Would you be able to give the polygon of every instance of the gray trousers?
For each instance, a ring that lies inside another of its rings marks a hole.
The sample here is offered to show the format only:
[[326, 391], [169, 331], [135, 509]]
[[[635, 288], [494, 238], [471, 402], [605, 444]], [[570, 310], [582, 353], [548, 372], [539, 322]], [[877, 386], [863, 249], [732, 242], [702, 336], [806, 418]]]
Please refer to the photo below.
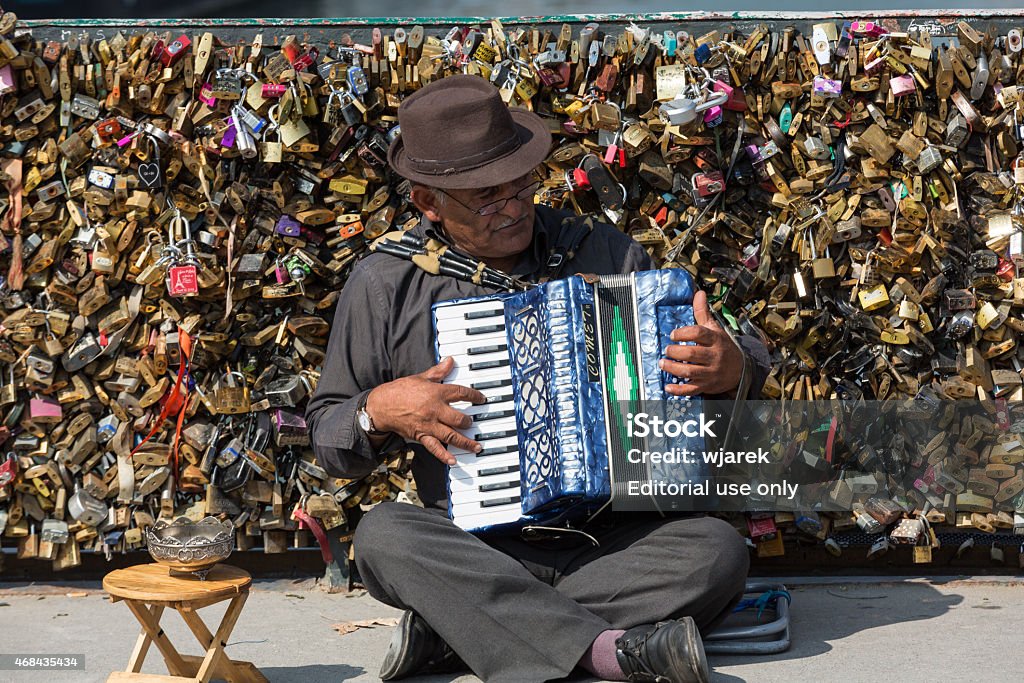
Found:
[[552, 547], [506, 535], [475, 536], [456, 527], [441, 510], [385, 502], [371, 510], [358, 524], [354, 539], [356, 566], [371, 596], [387, 604], [417, 612], [439, 634], [480, 678], [488, 682], [539, 682], [568, 676], [598, 634], [608, 629], [620, 629], [690, 615], [705, 634], [723, 620], [742, 595], [749, 564], [748, 552], [740, 535], [728, 523], [712, 517], [663, 519], [637, 515], [612, 517], [613, 525], [588, 530], [600, 540], [600, 546], [558, 543]]

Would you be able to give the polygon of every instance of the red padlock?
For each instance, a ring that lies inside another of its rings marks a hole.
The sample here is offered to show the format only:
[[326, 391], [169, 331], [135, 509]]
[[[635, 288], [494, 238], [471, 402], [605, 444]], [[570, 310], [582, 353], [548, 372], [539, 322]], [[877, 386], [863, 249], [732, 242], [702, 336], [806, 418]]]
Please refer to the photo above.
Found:
[[277, 98], [282, 96], [287, 91], [288, 86], [284, 84], [278, 84], [266, 83], [262, 85], [261, 92], [262, 97], [267, 98]]
[[166, 283], [168, 295], [174, 297], [184, 297], [197, 295], [199, 290], [198, 284], [197, 269], [195, 265], [177, 265], [169, 267]]
[[694, 185], [699, 195], [705, 197], [720, 193], [724, 190], [724, 181], [723, 174], [717, 170], [713, 170], [703, 173], [697, 174], [694, 178]]
[[170, 67], [184, 54], [186, 50], [191, 44], [191, 40], [186, 35], [182, 35], [165, 47], [159, 55], [159, 59], [163, 63], [165, 67]]
[[97, 134], [102, 138], [109, 139], [119, 137], [122, 131], [122, 127], [119, 121], [115, 118], [111, 118], [98, 122], [96, 125]]
[[578, 167], [573, 170], [570, 185], [574, 191], [584, 191], [590, 189], [591, 185], [588, 177], [585, 171], [581, 168]]
[[1000, 257], [998, 263], [998, 267], [996, 272], [999, 277], [1006, 282], [1009, 282], [1013, 280], [1016, 273], [1016, 267], [1013, 262]]
[[747, 517], [747, 524], [751, 539], [756, 543], [774, 539], [778, 533], [773, 516], [769, 515], [764, 517]]
[[13, 455], [8, 455], [7, 459], [4, 462], [0, 463], [0, 488], [2, 488], [13, 481], [17, 474], [18, 470], [18, 463]]

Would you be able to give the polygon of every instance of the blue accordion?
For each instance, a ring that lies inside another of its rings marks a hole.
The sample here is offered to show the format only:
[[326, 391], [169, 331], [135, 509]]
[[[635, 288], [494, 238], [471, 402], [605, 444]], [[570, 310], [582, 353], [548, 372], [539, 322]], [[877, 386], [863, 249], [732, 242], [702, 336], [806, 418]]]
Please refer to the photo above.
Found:
[[[650, 446], [630, 434], [629, 418], [647, 405], [674, 406], [675, 415], [699, 412], [701, 398], [684, 399], [664, 393], [665, 385], [679, 380], [658, 368], [675, 328], [695, 324], [692, 305], [694, 284], [686, 270], [672, 269], [586, 279], [579, 275], [547, 283], [524, 292], [442, 302], [433, 306], [436, 358], [454, 357], [456, 367], [445, 382], [473, 387], [483, 392], [488, 402], [463, 409], [474, 421], [463, 433], [481, 443], [483, 450], [479, 454], [452, 448], [458, 464], [449, 468], [449, 514], [458, 526], [473, 531], [508, 525], [543, 524], [546, 520], [591, 512], [607, 504], [615, 495], [625, 495], [624, 482], [651, 479], [650, 465], [628, 465], [622, 456], [631, 449]], [[698, 453], [704, 447], [702, 437], [687, 437], [686, 447]]]

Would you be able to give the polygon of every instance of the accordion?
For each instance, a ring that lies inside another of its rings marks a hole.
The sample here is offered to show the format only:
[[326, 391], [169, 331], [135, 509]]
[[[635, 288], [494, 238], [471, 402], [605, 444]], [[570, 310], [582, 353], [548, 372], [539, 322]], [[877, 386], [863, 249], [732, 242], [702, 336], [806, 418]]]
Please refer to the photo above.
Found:
[[[437, 360], [452, 355], [456, 366], [444, 382], [474, 387], [486, 396], [486, 403], [465, 408], [473, 424], [462, 433], [482, 444], [480, 453], [450, 448], [458, 463], [448, 470], [449, 515], [459, 527], [473, 531], [535, 524], [589, 513], [609, 503], [625, 479], [649, 476], [650, 472], [615, 472], [612, 455], [624, 453], [637, 443], [626, 426], [631, 411], [647, 402], [664, 400], [690, 411], [700, 409], [700, 397], [684, 398], [665, 393], [665, 386], [680, 380], [659, 368], [674, 328], [695, 324], [692, 306], [694, 284], [686, 270], [673, 269], [591, 278], [579, 275], [543, 284], [527, 291], [441, 302], [432, 307]], [[687, 436], [687, 447], [700, 451], [704, 440]]]

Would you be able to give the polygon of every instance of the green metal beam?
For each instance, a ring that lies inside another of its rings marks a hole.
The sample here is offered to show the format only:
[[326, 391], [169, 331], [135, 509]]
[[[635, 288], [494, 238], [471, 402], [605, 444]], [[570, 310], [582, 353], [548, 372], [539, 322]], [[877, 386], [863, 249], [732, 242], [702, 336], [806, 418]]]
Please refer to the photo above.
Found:
[[[938, 10], [896, 10], [865, 12], [836, 11], [832, 12], [669, 12], [630, 14], [578, 14], [568, 15], [499, 17], [500, 21], [507, 27], [530, 27], [557, 32], [562, 23], [568, 23], [578, 30], [584, 23], [597, 22], [605, 28], [622, 29], [633, 23], [658, 31], [682, 29], [699, 34], [718, 29], [737, 30], [746, 34], [762, 23], [776, 29], [790, 25], [808, 34], [812, 24], [822, 21], [863, 19], [880, 21], [892, 30], [906, 30], [913, 25], [934, 35], [956, 35], [955, 24], [961, 20], [968, 20], [982, 30], [993, 24], [1000, 33], [1024, 23], [1024, 9], [942, 9]], [[328, 44], [346, 35], [355, 42], [368, 42], [372, 29], [420, 24], [432, 35], [442, 35], [453, 25], [488, 26], [492, 17], [363, 17], [359, 18], [125, 18], [25, 20], [19, 24], [41, 40], [66, 40], [72, 37], [104, 39], [119, 31], [134, 32], [141, 30], [196, 32], [210, 30], [226, 43], [251, 40], [256, 34], [263, 34], [265, 40], [292, 34], [311, 44]]]

